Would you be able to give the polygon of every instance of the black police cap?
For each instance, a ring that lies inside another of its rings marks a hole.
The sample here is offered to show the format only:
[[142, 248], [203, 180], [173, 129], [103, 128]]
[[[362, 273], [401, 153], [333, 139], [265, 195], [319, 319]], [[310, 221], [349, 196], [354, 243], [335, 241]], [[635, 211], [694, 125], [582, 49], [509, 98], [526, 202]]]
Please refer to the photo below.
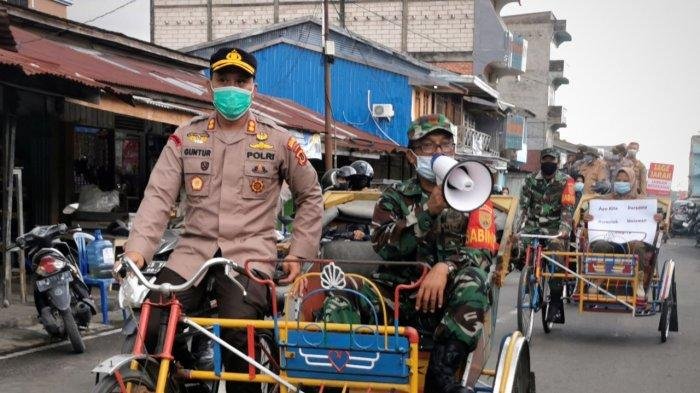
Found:
[[210, 59], [210, 69], [212, 73], [228, 67], [234, 67], [244, 71], [254, 77], [257, 69], [257, 62], [254, 56], [250, 53], [238, 48], [221, 48], [212, 55]]

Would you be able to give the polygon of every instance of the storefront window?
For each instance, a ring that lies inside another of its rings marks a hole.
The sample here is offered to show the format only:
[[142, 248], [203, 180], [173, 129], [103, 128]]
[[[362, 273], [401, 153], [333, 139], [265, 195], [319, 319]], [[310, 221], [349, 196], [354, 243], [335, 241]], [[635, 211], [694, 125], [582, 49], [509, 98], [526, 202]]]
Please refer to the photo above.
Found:
[[98, 128], [79, 126], [75, 126], [74, 153], [74, 192], [79, 193], [81, 188], [86, 185], [92, 184], [96, 185], [103, 190], [111, 190], [114, 186], [110, 156], [110, 144], [111, 139], [109, 130]]

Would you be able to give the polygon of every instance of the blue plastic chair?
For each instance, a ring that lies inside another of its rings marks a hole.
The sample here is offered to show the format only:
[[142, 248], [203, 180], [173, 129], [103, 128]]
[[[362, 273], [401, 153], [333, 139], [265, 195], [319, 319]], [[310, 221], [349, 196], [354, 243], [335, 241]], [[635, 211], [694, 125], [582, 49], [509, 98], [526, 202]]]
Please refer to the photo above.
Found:
[[82, 232], [77, 232], [73, 234], [73, 238], [77, 246], [79, 267], [85, 283], [88, 287], [98, 287], [100, 292], [100, 304], [102, 316], [102, 324], [109, 324], [108, 290], [115, 281], [113, 278], [100, 278], [89, 276], [89, 269], [87, 247], [88, 243], [95, 240], [95, 236]]

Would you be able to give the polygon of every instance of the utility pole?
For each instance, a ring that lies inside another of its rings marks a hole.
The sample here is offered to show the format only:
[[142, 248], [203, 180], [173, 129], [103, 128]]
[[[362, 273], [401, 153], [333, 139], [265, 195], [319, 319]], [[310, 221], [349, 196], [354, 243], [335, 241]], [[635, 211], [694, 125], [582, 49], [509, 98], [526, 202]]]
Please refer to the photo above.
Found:
[[334, 154], [333, 143], [333, 123], [331, 103], [331, 70], [332, 56], [334, 53], [334, 43], [328, 40], [330, 28], [329, 11], [329, 0], [324, 0], [323, 4], [324, 10], [324, 14], [322, 30], [323, 60], [324, 64], [324, 82], [325, 92], [324, 96], [325, 106], [325, 134], [324, 139], [325, 161], [325, 170], [327, 171], [333, 168], [333, 158]]

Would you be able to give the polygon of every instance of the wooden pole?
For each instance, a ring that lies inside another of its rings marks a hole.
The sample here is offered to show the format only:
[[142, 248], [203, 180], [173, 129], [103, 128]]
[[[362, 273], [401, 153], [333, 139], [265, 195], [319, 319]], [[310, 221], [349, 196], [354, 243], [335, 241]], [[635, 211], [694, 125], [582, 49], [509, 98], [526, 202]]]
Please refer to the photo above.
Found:
[[5, 123], [4, 176], [4, 187], [2, 221], [3, 247], [3, 259], [4, 265], [3, 270], [3, 286], [2, 291], [3, 299], [2, 306], [9, 306], [10, 293], [11, 287], [11, 254], [9, 250], [11, 246], [12, 203], [14, 159], [14, 150], [16, 124], [13, 117], [5, 116]]

